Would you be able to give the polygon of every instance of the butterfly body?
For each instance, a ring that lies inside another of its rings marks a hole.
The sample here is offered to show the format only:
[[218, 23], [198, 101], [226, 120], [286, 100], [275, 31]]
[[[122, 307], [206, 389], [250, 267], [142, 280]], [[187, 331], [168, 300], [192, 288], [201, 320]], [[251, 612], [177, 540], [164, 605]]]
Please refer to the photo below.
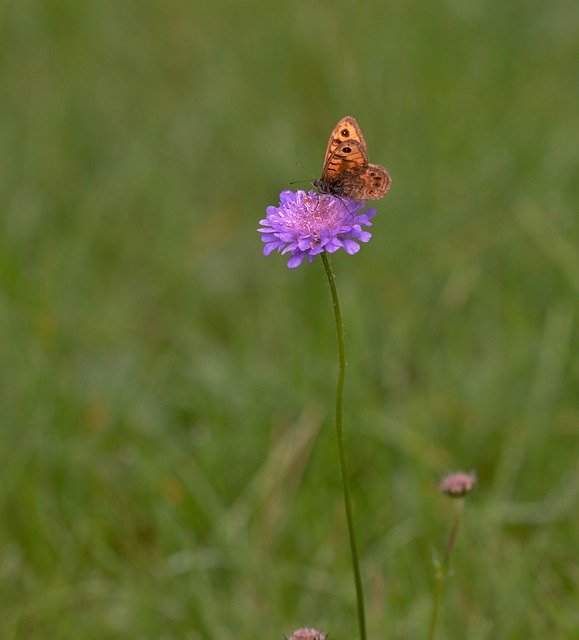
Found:
[[358, 201], [378, 199], [387, 194], [391, 185], [391, 179], [387, 170], [382, 166], [369, 163], [367, 153], [367, 145], [357, 122], [353, 117], [347, 116], [340, 120], [330, 135], [324, 159], [322, 176], [311, 184], [321, 192], [352, 199]]

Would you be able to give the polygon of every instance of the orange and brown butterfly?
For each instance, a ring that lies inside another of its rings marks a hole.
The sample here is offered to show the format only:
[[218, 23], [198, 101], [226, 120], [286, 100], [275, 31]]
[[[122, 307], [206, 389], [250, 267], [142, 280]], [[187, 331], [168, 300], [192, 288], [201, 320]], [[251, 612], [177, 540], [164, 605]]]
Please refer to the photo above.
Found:
[[339, 121], [331, 133], [325, 153], [321, 178], [313, 181], [313, 186], [318, 189], [320, 193], [351, 198], [356, 201], [380, 199], [389, 192], [391, 185], [391, 176], [383, 166], [368, 163], [367, 146], [357, 121], [353, 117], [347, 116]]

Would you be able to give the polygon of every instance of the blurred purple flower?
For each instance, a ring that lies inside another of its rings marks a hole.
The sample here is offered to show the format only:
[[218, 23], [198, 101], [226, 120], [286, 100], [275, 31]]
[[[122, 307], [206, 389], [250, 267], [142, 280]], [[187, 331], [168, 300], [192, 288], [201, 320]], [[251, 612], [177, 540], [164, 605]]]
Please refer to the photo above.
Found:
[[302, 628], [294, 631], [286, 640], [326, 640], [327, 634], [312, 628]]
[[448, 475], [441, 480], [439, 487], [442, 492], [451, 497], [461, 497], [469, 493], [474, 489], [476, 482], [476, 476], [474, 472], [469, 474], [462, 472], [456, 472]]
[[289, 268], [298, 267], [306, 256], [311, 263], [315, 256], [325, 251], [333, 253], [342, 248], [349, 254], [355, 254], [360, 250], [360, 242], [368, 242], [373, 234], [361, 228], [372, 226], [371, 220], [377, 211], [374, 207], [360, 214], [366, 202], [357, 202], [348, 198], [337, 197], [329, 194], [319, 194], [313, 191], [306, 192], [302, 190], [295, 192], [287, 190], [281, 193], [279, 206], [269, 206], [266, 210], [266, 218], [260, 221], [261, 226], [258, 230], [265, 245], [263, 249], [264, 256], [276, 250], [283, 254], [290, 253], [290, 258], [287, 264]]

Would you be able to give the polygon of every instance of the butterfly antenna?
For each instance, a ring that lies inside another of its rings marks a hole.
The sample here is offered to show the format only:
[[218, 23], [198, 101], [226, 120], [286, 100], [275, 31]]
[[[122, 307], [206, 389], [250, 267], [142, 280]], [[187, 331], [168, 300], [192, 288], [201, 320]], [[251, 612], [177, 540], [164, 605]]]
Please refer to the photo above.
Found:
[[[293, 181], [288, 184], [291, 185], [306, 182], [313, 182], [316, 178], [314, 175], [313, 177], [307, 180], [305, 180]], [[305, 171], [305, 168], [301, 164], [300, 162], [296, 162], [296, 164], [301, 170]]]

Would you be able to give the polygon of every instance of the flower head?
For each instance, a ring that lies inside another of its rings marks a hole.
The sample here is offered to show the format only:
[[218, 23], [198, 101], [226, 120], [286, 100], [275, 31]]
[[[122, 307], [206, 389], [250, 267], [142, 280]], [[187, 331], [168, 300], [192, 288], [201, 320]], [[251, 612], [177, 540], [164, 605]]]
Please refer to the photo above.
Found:
[[455, 472], [444, 477], [439, 486], [440, 490], [447, 495], [451, 497], [461, 497], [469, 493], [473, 490], [476, 483], [476, 475], [474, 472], [470, 474], [462, 472]]
[[258, 230], [265, 245], [263, 249], [264, 256], [276, 250], [283, 254], [290, 253], [290, 258], [287, 264], [289, 268], [298, 267], [306, 256], [311, 263], [315, 256], [325, 251], [333, 253], [342, 248], [349, 254], [355, 254], [360, 250], [360, 242], [368, 242], [373, 234], [361, 228], [372, 226], [371, 220], [377, 210], [373, 208], [361, 213], [366, 203], [327, 194], [318, 194], [313, 191], [306, 192], [302, 190], [295, 192], [287, 190], [281, 193], [279, 206], [269, 206], [266, 210], [266, 218], [260, 221], [261, 226]]
[[286, 640], [326, 640], [327, 634], [316, 630], [312, 628], [302, 628], [294, 631]]

